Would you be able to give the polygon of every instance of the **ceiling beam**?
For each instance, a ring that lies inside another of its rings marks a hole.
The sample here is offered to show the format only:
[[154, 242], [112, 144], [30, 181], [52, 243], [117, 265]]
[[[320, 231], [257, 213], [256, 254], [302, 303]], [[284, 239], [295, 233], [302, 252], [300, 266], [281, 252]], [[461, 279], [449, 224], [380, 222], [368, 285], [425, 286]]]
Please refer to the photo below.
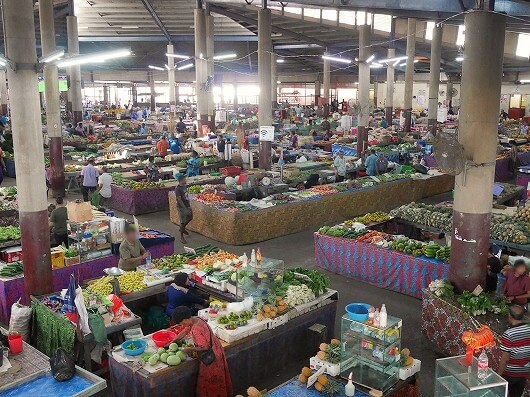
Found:
[[[279, 27], [272, 24], [272, 31], [275, 33], [279, 33], [285, 36], [290, 37], [299, 41], [316, 44], [324, 48], [328, 45], [322, 41], [303, 34], [294, 32], [290, 30]], [[223, 15], [236, 21], [243, 22], [250, 25], [257, 26], [258, 23], [256, 19], [246, 16], [241, 15], [237, 13], [218, 6], [210, 3], [210, 11]]]
[[[101, 35], [103, 36], [79, 36], [79, 41], [82, 42], [163, 42], [168, 40], [165, 36], [157, 35], [149, 35], [141, 36], [143, 35], [131, 36], [127, 35], [115, 36]], [[214, 35], [214, 40], [218, 42], [257, 42], [258, 40], [257, 36], [253, 35]], [[194, 42], [194, 35], [190, 34], [191, 35], [171, 35], [171, 42]]]
[[158, 15], [151, 4], [149, 0], [141, 0], [145, 8], [151, 16], [164, 35], [168, 41], [169, 42], [171, 43], [172, 39], [171, 35], [170, 34], [160, 19]]

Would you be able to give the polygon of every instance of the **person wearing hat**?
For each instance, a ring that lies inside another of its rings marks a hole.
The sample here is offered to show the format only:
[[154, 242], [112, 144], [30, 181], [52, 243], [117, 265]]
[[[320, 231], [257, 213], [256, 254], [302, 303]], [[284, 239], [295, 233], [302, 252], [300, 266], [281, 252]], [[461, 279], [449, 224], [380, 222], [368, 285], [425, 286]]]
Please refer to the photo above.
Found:
[[334, 160], [334, 164], [336, 171], [336, 179], [335, 177], [336, 182], [341, 182], [345, 180], [346, 174], [347, 165], [346, 161], [344, 157], [344, 152], [343, 150], [339, 150], [338, 154], [335, 158]]
[[119, 250], [120, 258], [118, 267], [122, 269], [122, 270], [129, 271], [135, 270], [137, 266], [141, 265], [149, 255], [149, 254], [140, 242], [137, 235], [137, 231], [134, 225], [130, 224], [126, 224], [125, 229], [125, 238], [120, 245]]

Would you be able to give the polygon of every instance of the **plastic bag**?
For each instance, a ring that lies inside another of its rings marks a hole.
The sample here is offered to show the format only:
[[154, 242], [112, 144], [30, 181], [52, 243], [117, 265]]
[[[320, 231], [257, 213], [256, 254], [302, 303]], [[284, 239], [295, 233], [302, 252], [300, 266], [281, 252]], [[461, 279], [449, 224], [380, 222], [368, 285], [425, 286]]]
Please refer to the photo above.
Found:
[[60, 382], [65, 381], [70, 379], [74, 376], [75, 372], [75, 361], [72, 355], [68, 354], [64, 348], [58, 348], [55, 353], [50, 359], [50, 365], [52, 374], [55, 380]]
[[100, 206], [101, 196], [99, 192], [97, 191], [93, 191], [90, 197], [91, 204], [96, 207], [98, 207]]
[[22, 336], [24, 341], [29, 342], [30, 332], [30, 326], [31, 315], [32, 311], [30, 307], [25, 306], [19, 303], [20, 299], [12, 305], [11, 309], [11, 313], [9, 325], [9, 333], [20, 333]]

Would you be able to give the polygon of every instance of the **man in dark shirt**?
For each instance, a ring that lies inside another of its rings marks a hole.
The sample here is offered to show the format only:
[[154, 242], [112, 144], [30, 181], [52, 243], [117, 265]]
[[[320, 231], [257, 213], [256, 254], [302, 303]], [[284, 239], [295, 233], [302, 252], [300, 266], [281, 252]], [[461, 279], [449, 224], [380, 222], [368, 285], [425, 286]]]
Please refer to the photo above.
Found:
[[223, 135], [218, 135], [217, 148], [218, 152], [218, 156], [221, 161], [224, 161], [225, 157], [225, 151], [226, 143], [225, 139]]
[[330, 132], [331, 127], [330, 123], [327, 118], [324, 118], [323, 122], [321, 123], [321, 127], [322, 129], [325, 133]]
[[182, 118], [179, 118], [179, 121], [176, 126], [178, 134], [179, 133], [184, 133], [186, 130], [186, 124], [184, 123]]
[[488, 250], [487, 267], [486, 285], [485, 292], [495, 292], [497, 287], [498, 274], [500, 273], [503, 268], [503, 266], [499, 258], [495, 256], [494, 249], [491, 245]]
[[53, 229], [54, 240], [56, 245], [60, 245], [64, 244], [67, 248], [69, 246], [68, 239], [67, 221], [68, 219], [67, 211], [62, 197], [56, 197], [56, 208], [52, 211], [50, 215], [49, 224]]

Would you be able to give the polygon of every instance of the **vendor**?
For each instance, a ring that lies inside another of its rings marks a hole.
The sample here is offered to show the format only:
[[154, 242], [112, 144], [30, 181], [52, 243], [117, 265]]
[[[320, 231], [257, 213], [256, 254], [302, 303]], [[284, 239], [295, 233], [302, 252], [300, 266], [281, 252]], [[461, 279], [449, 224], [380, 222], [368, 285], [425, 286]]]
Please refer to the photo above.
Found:
[[181, 146], [179, 138], [176, 136], [168, 139], [170, 149], [173, 154], [179, 154], [181, 151]]
[[186, 125], [183, 121], [183, 117], [179, 118], [179, 122], [176, 124], [176, 128], [178, 133], [182, 134], [186, 132]]
[[299, 147], [298, 146], [298, 136], [295, 129], [294, 128], [291, 132], [291, 135], [289, 140], [290, 144], [290, 147], [295, 148]]
[[221, 134], [219, 135], [218, 136], [217, 144], [218, 158], [222, 161], [224, 161], [225, 157], [226, 141], [223, 135]]
[[336, 173], [336, 177], [335, 178], [336, 182], [341, 182], [345, 180], [346, 174], [347, 165], [344, 156], [344, 151], [340, 149], [337, 156], [334, 160], [334, 164]]
[[213, 361], [207, 365], [200, 360], [199, 371], [197, 378], [196, 395], [201, 396], [232, 397], [232, 384], [223, 346], [220, 341], [214, 334], [206, 322], [198, 317], [192, 316], [189, 308], [185, 306], [179, 306], [172, 312], [172, 319], [174, 323], [185, 327], [183, 331], [178, 335], [179, 340], [186, 337], [191, 338], [195, 347], [187, 347], [183, 349], [183, 352], [189, 355], [195, 353], [201, 354], [211, 350], [213, 354]]
[[376, 164], [377, 158], [375, 150], [371, 149], [373, 150], [370, 150], [370, 155], [366, 158], [365, 163], [366, 171], [367, 175], [371, 176], [375, 176], [376, 174]]
[[165, 312], [170, 317], [175, 309], [180, 306], [187, 306], [190, 310], [192, 315], [197, 315], [198, 310], [205, 308], [208, 302], [197, 295], [188, 288], [188, 274], [180, 272], [175, 275], [173, 283], [167, 288], [166, 293], [168, 303]]
[[139, 129], [139, 133], [140, 135], [144, 135], [148, 132], [147, 131], [145, 123], [141, 123], [141, 125]]
[[79, 122], [75, 128], [74, 133], [76, 135], [83, 137], [85, 136], [84, 130], [82, 122]]
[[388, 125], [386, 118], [383, 117], [381, 121], [381, 128], [385, 129], [389, 126]]
[[68, 248], [69, 247], [68, 234], [67, 224], [68, 218], [67, 210], [64, 204], [63, 198], [59, 196], [55, 199], [56, 203], [56, 206], [51, 213], [49, 219], [49, 225], [52, 230], [56, 247], [63, 244]]
[[129, 271], [137, 269], [135, 268], [142, 264], [149, 254], [141, 244], [137, 236], [137, 231], [133, 224], [126, 224], [125, 231], [125, 238], [120, 245], [119, 250], [120, 258], [118, 267], [124, 270]]
[[376, 161], [376, 171], [377, 175], [380, 175], [386, 173], [388, 168], [388, 161], [384, 155], [383, 153], [380, 153], [377, 158]]
[[146, 175], [146, 178], [147, 182], [158, 182], [161, 178], [160, 170], [159, 169], [154, 162], [154, 157], [150, 155], [148, 163], [144, 166], [144, 171]]
[[187, 160], [187, 177], [196, 176], [200, 174], [200, 160], [197, 152], [196, 151], [192, 151], [192, 156], [191, 158]]
[[515, 262], [513, 270], [509, 271], [503, 288], [502, 293], [508, 303], [513, 303], [525, 306], [526, 305], [530, 296], [530, 279], [525, 261], [519, 260]]
[[327, 117], [325, 117], [321, 124], [322, 132], [323, 130], [325, 134], [329, 133], [331, 129], [331, 125]]
[[162, 136], [160, 140], [157, 142], [156, 146], [158, 153], [159, 156], [163, 158], [167, 155], [167, 152], [169, 148], [169, 144], [165, 136]]

